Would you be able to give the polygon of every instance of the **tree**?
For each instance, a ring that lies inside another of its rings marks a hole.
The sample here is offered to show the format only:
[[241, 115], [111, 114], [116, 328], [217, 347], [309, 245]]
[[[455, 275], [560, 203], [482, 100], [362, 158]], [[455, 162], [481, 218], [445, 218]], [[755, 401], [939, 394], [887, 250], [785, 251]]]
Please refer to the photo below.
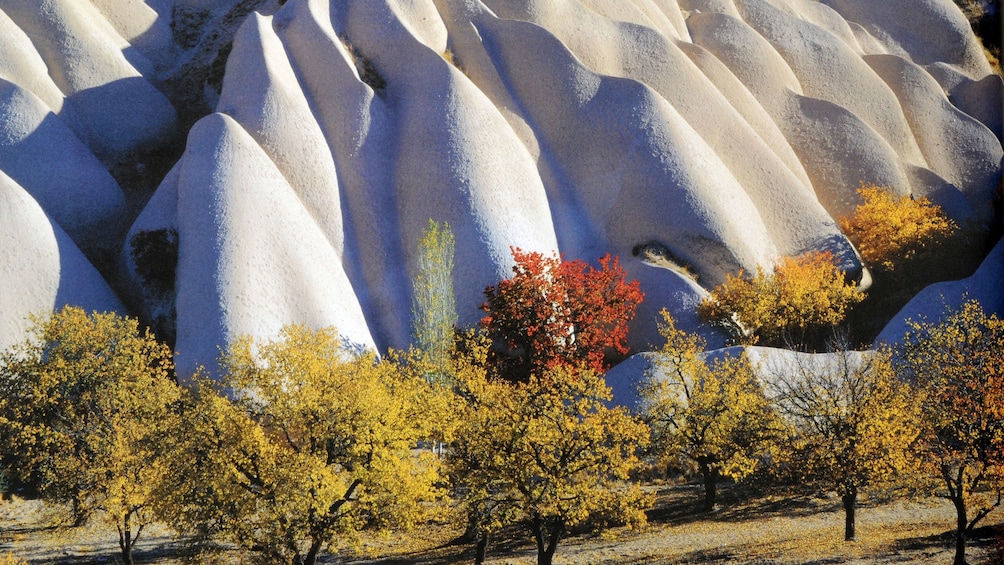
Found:
[[525, 383], [489, 377], [486, 367], [487, 343], [468, 345], [468, 353], [460, 357], [457, 372], [459, 393], [465, 402], [456, 439], [448, 455], [458, 491], [481, 532], [477, 562], [482, 561], [489, 534], [503, 527], [517, 524], [526, 528], [536, 543], [538, 565], [551, 564], [559, 541], [572, 528], [596, 520], [641, 523], [646, 519], [642, 510], [649, 502], [638, 488], [619, 485], [638, 464], [636, 450], [646, 443], [648, 432], [644, 425], [621, 408], [609, 408], [610, 392], [602, 378], [590, 369], [559, 365], [539, 376], [531, 375]]
[[825, 332], [843, 322], [849, 308], [865, 298], [853, 282], [849, 282], [835, 264], [832, 252], [811, 252], [800, 256], [782, 258], [772, 273], [768, 274], [758, 267], [756, 276], [747, 278], [741, 270], [736, 276], [728, 275], [725, 283], [719, 285], [698, 305], [698, 313], [704, 320], [728, 327], [742, 344], [751, 345], [758, 343], [777, 346], [792, 345], [810, 346], [826, 337]]
[[874, 277], [866, 304], [852, 312], [850, 322], [863, 337], [876, 335], [893, 315], [923, 288], [936, 281], [959, 278], [982, 259], [974, 232], [960, 231], [954, 222], [945, 215], [941, 208], [922, 197], [894, 194], [891, 189], [863, 183], [857, 191], [862, 200], [851, 215], [839, 218], [841, 228], [857, 248]]
[[485, 316], [480, 323], [497, 343], [488, 356], [495, 375], [526, 382], [531, 375], [539, 375], [560, 365], [585, 366], [596, 372], [602, 372], [609, 368], [608, 355], [625, 355], [629, 349], [626, 345], [628, 326], [644, 296], [637, 281], [628, 282], [617, 258], [607, 255], [599, 260], [599, 269], [578, 260], [566, 262], [557, 257], [513, 249], [514, 276], [486, 289]]
[[449, 223], [440, 224], [430, 219], [429, 224], [420, 243], [417, 263], [418, 271], [414, 280], [412, 307], [412, 332], [414, 345], [426, 355], [433, 368], [433, 375], [440, 379], [448, 370], [450, 352], [458, 319], [452, 279], [455, 242]]
[[839, 220], [841, 229], [856, 246], [862, 258], [867, 264], [885, 271], [893, 271], [904, 262], [923, 258], [939, 245], [952, 236], [957, 228], [956, 224], [944, 214], [940, 206], [932, 204], [929, 199], [910, 195], [897, 196], [887, 187], [863, 183], [857, 192], [863, 201], [850, 216], [842, 216]]
[[965, 564], [965, 540], [980, 521], [1001, 504], [1004, 487], [1004, 320], [986, 313], [976, 300], [971, 300], [939, 323], [923, 321], [913, 323], [900, 352], [903, 373], [925, 391], [923, 407], [925, 430], [918, 452], [919, 460], [940, 480], [945, 490], [939, 493], [952, 502], [957, 512], [955, 565]]
[[709, 511], [715, 507], [718, 478], [722, 475], [738, 481], [753, 473], [773, 449], [780, 426], [745, 353], [735, 357], [727, 354], [722, 358], [709, 361], [702, 355], [705, 345], [702, 338], [677, 329], [669, 313], [662, 310], [663, 321], [659, 329], [666, 342], [658, 353], [651, 372], [641, 388], [645, 418], [651, 428], [654, 445], [663, 458], [680, 456], [698, 466], [704, 485], [704, 510]]
[[820, 481], [834, 489], [841, 498], [845, 514], [845, 541], [855, 539], [855, 513], [858, 495], [865, 487], [889, 481], [906, 473], [913, 463], [910, 449], [918, 435], [919, 423], [918, 405], [909, 386], [899, 380], [893, 369], [890, 352], [884, 351], [858, 353], [843, 350], [827, 355], [793, 354], [779, 358], [766, 369], [773, 375], [770, 387], [780, 413], [790, 420], [794, 434], [790, 442], [792, 464], [806, 481]]
[[173, 408], [180, 392], [172, 377], [172, 352], [146, 332], [139, 332], [137, 320], [110, 314], [86, 314], [81, 308], [67, 307], [45, 320], [36, 320], [28, 340], [3, 354], [0, 364], [0, 438], [5, 466], [13, 471], [15, 480], [36, 488], [43, 499], [69, 505], [78, 525], [85, 522], [96, 513], [117, 529], [123, 562], [132, 564], [132, 550], [151, 517], [150, 507], [154, 488], [165, 472], [158, 437], [175, 423]]
[[[220, 538], [256, 553], [263, 562], [313, 565], [323, 547], [340, 537], [350, 536], [365, 525], [409, 527], [440, 494], [437, 459], [428, 452], [414, 450], [420, 440], [434, 437], [437, 416], [447, 411], [437, 403], [445, 397], [405, 363], [392, 359], [377, 359], [374, 353], [351, 354], [340, 349], [338, 333], [331, 329], [315, 331], [295, 326], [284, 328], [277, 341], [257, 342], [248, 337], [239, 338], [222, 357], [220, 382], [200, 377], [188, 402], [185, 421], [175, 436], [172, 481], [164, 483], [160, 514], [180, 531], [192, 532], [200, 540]], [[238, 397], [231, 402], [223, 391]]]

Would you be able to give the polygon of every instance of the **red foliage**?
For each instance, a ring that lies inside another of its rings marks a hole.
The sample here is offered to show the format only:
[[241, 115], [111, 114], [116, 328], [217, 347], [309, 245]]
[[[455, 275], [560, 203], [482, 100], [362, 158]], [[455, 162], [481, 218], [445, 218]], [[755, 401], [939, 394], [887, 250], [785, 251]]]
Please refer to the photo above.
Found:
[[609, 368], [608, 355], [626, 355], [628, 326], [643, 298], [638, 281], [628, 282], [617, 258], [609, 255], [599, 259], [599, 268], [595, 268], [580, 260], [565, 262], [559, 258], [513, 248], [514, 276], [486, 289], [487, 301], [482, 307], [487, 314], [480, 323], [496, 341], [488, 361], [497, 375], [512, 380], [527, 380], [531, 374], [541, 375], [544, 371], [562, 365], [584, 366], [601, 373]]

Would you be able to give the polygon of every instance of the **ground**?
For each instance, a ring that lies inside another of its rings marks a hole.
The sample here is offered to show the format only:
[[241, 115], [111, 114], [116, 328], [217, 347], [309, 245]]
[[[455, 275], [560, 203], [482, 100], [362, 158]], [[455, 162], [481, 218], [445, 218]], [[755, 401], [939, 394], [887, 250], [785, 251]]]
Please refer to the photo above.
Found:
[[[561, 542], [555, 564], [632, 564], [661, 565], [690, 563], [767, 565], [808, 564], [848, 564], [951, 563], [954, 511], [947, 501], [935, 498], [888, 502], [865, 500], [858, 512], [857, 541], [843, 542], [843, 515], [838, 498], [821, 494], [775, 495], [761, 493], [749, 500], [737, 498], [749, 492], [727, 487], [722, 492], [723, 507], [708, 515], [695, 512], [700, 500], [699, 487], [685, 485], [651, 485], [658, 498], [647, 527], [639, 531], [617, 529], [601, 535], [579, 534]], [[76, 529], [53, 525], [53, 514], [41, 502], [17, 500], [0, 503], [0, 555], [10, 552], [32, 563], [117, 563], [116, 532], [96, 526]], [[450, 543], [460, 532], [455, 523], [428, 524], [408, 534], [390, 534], [366, 537], [356, 548], [322, 558], [321, 563], [348, 565], [446, 564], [472, 562], [472, 547]], [[183, 563], [182, 544], [165, 528], [152, 528], [137, 545], [137, 563], [176, 565]], [[535, 550], [518, 532], [499, 538], [489, 549], [488, 564], [534, 564]], [[972, 540], [967, 554], [972, 565], [999, 563], [992, 561], [993, 533], [1002, 531], [1002, 515], [992, 514], [978, 539]], [[241, 563], [240, 554], [230, 551], [214, 562]]]

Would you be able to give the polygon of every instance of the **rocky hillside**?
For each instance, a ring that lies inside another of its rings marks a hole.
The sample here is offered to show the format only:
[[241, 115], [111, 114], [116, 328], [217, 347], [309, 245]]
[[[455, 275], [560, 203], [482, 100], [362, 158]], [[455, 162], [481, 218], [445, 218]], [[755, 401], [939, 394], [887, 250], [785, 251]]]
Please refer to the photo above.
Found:
[[648, 295], [631, 338], [639, 349], [656, 340], [655, 312], [666, 306], [688, 330], [697, 327], [692, 305], [727, 274], [814, 249], [832, 250], [848, 273], [866, 283], [869, 275], [834, 219], [852, 210], [861, 181], [928, 197], [985, 238], [999, 219], [994, 201], [1001, 177], [1001, 78], [994, 74], [963, 12], [950, 0], [292, 0], [0, 0], [0, 346], [20, 339], [28, 315], [72, 304], [139, 315], [176, 346], [181, 371], [212, 362], [219, 347], [239, 334], [271, 335], [286, 322], [336, 326], [355, 344], [380, 347], [406, 345], [416, 244], [429, 219], [449, 222], [457, 238], [455, 284], [462, 323], [476, 321], [483, 288], [509, 274], [511, 246], [588, 259], [615, 253]]

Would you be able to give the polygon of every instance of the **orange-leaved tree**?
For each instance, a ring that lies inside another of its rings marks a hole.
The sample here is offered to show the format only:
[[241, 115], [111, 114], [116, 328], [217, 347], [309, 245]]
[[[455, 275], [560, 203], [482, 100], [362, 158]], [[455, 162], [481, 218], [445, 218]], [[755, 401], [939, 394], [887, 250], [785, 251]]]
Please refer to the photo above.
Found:
[[863, 183], [857, 191], [863, 202], [857, 206], [851, 215], [839, 217], [840, 227], [850, 240], [854, 243], [866, 264], [884, 271], [892, 271], [904, 262], [923, 258], [955, 233], [957, 226], [941, 209], [927, 198], [894, 194], [890, 188]]
[[783, 257], [770, 274], [758, 267], [755, 277], [745, 276], [741, 270], [736, 276], [728, 275], [725, 283], [718, 285], [698, 307], [698, 312], [704, 320], [728, 326], [739, 343], [807, 347], [825, 337], [825, 331], [839, 325], [845, 318], [850, 307], [862, 300], [864, 296], [857, 288], [855, 283], [847, 281], [843, 272], [837, 267], [832, 253], [815, 251], [795, 257]]
[[939, 207], [923, 197], [896, 194], [889, 188], [863, 183], [858, 191], [861, 201], [852, 214], [839, 218], [840, 227], [857, 248], [874, 277], [866, 307], [854, 312], [849, 323], [855, 326], [860, 338], [880, 331], [888, 319], [901, 309], [919, 290], [936, 281], [961, 278], [981, 259], [980, 246], [973, 237], [975, 232], [961, 230]]
[[923, 414], [926, 426], [919, 448], [919, 460], [944, 487], [940, 494], [954, 503], [957, 517], [955, 565], [965, 564], [965, 540], [980, 521], [1001, 504], [1004, 491], [1004, 321], [995, 315], [988, 315], [976, 301], [970, 300], [940, 323], [915, 322], [900, 352], [901, 370], [925, 391]]
[[609, 369], [609, 355], [626, 355], [628, 326], [644, 296], [637, 281], [628, 282], [617, 258], [609, 255], [599, 259], [599, 267], [595, 268], [580, 260], [564, 262], [559, 257], [513, 249], [514, 276], [486, 289], [485, 316], [480, 324], [496, 342], [488, 361], [496, 376], [524, 382], [532, 375], [542, 375], [548, 370], [565, 365], [586, 367], [598, 373]]

